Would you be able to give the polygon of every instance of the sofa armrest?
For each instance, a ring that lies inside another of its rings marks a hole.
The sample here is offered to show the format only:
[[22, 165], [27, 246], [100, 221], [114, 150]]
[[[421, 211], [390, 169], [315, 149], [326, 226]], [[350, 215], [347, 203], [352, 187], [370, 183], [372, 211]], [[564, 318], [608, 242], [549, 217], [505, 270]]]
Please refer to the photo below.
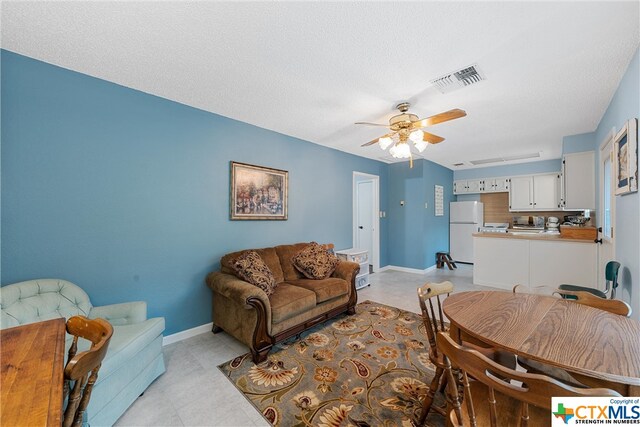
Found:
[[258, 299], [263, 303], [269, 314], [270, 312], [270, 302], [268, 297], [263, 290], [230, 274], [218, 272], [213, 272], [208, 275], [206, 279], [206, 283], [211, 290], [222, 295], [227, 298], [243, 305], [248, 309], [253, 308], [248, 303], [249, 299]]
[[335, 277], [343, 279], [348, 282], [352, 282], [355, 277], [359, 272], [359, 264], [354, 262], [346, 261], [340, 261], [331, 276], [331, 277]]
[[138, 301], [134, 302], [131, 302], [94, 307], [93, 306], [89, 314], [89, 318], [93, 319], [98, 318], [103, 318], [110, 322], [113, 326], [135, 324], [140, 323], [147, 320], [147, 304], [143, 301]]

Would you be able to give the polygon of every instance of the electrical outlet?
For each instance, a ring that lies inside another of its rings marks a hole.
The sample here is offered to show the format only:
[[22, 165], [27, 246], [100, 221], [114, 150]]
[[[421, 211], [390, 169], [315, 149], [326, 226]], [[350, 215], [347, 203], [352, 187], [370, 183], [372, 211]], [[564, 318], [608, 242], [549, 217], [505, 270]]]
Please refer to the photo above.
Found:
[[425, 202], [425, 209], [428, 209], [428, 202]]

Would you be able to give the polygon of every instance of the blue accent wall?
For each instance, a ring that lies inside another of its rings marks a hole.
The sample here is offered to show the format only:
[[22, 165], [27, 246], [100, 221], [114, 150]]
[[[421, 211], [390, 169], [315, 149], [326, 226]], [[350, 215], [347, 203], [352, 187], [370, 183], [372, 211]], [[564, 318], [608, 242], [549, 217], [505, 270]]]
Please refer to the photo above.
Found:
[[[337, 248], [352, 247], [352, 172], [359, 171], [380, 176], [381, 210], [387, 210], [387, 165], [334, 150], [147, 94], [2, 50], [1, 99], [2, 139], [1, 164], [2, 196], [1, 245], [2, 285], [42, 277], [65, 278], [85, 289], [95, 306], [142, 299], [148, 302], [150, 316], [165, 316], [169, 334], [211, 322], [211, 293], [204, 283], [205, 274], [217, 268], [221, 256], [230, 251], [304, 241], [333, 242]], [[289, 170], [289, 219], [285, 221], [229, 221], [229, 164], [231, 160]], [[387, 221], [381, 221], [381, 266], [387, 265]]]
[[[616, 296], [629, 302], [633, 310], [632, 318], [640, 319], [640, 197], [638, 192], [616, 197], [616, 219], [614, 232], [616, 248], [616, 258], [622, 265], [620, 276], [621, 288]], [[618, 132], [628, 119], [640, 118], [640, 48], [635, 53], [614, 95], [595, 132], [593, 149], [598, 153], [600, 145], [605, 139], [613, 127]], [[596, 159], [596, 176], [599, 177], [599, 161]], [[598, 215], [598, 219], [602, 216]]]
[[[449, 202], [453, 200], [453, 171], [430, 161], [421, 159], [414, 162], [414, 167], [410, 168], [407, 162], [389, 165], [389, 196], [388, 201], [389, 265], [418, 269], [422, 270], [435, 265], [435, 252], [449, 249]], [[444, 216], [435, 217], [434, 185], [442, 185], [444, 189]], [[400, 205], [403, 200], [404, 206]]]
[[595, 138], [595, 132], [580, 134], [567, 136], [563, 137], [563, 154], [575, 153], [579, 152], [590, 151], [594, 150]]
[[482, 168], [468, 169], [454, 171], [454, 180], [499, 177], [517, 175], [535, 174], [539, 173], [558, 172], [561, 170], [561, 159], [553, 159], [534, 162], [507, 165], [486, 167]]

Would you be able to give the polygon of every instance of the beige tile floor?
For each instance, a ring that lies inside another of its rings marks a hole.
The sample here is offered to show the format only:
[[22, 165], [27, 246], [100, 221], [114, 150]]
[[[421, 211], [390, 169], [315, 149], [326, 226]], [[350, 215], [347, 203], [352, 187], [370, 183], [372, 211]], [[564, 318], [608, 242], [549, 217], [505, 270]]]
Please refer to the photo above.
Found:
[[[206, 333], [164, 347], [164, 356], [167, 369], [128, 410], [117, 422], [117, 426], [269, 426], [260, 414], [225, 377], [216, 366], [248, 351], [247, 347], [225, 333]], [[416, 288], [428, 281], [435, 282], [449, 280], [454, 283], [456, 292], [488, 288], [472, 285], [472, 266], [458, 264], [458, 270], [439, 269], [422, 275], [389, 270], [371, 275], [371, 286], [358, 291], [358, 301], [371, 300], [420, 314]]]

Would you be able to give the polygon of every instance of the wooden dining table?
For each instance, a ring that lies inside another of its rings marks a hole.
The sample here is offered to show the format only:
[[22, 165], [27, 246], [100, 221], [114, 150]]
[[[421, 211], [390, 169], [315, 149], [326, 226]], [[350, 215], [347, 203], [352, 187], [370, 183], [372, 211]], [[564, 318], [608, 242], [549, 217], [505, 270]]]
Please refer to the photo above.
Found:
[[66, 324], [64, 318], [60, 318], [0, 330], [0, 426], [60, 426], [62, 422], [64, 357]]
[[567, 300], [548, 296], [497, 291], [472, 291], [453, 294], [444, 301], [443, 310], [451, 324], [450, 335], [459, 342], [463, 340], [475, 342], [506, 350], [517, 355], [569, 371], [586, 384], [593, 387], [613, 385], [621, 394], [628, 396], [640, 396], [640, 322], [629, 318]]

